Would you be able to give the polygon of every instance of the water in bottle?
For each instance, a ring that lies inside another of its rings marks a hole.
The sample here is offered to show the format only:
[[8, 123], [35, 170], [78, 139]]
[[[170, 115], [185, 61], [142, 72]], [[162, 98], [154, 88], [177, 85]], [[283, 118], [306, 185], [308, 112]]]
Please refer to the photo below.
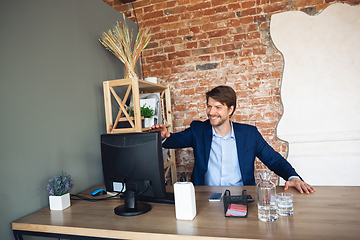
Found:
[[275, 184], [271, 182], [271, 172], [261, 172], [259, 173], [260, 181], [257, 185], [257, 198], [258, 214], [258, 218], [262, 221], [271, 222], [277, 220], [278, 216], [276, 202], [276, 188]]

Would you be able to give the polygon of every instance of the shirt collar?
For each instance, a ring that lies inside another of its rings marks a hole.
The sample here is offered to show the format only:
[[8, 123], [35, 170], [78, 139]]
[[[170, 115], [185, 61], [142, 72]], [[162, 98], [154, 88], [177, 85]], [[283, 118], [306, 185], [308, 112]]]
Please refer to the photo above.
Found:
[[231, 126], [231, 133], [230, 133], [227, 135], [223, 137], [217, 134], [215, 131], [214, 127], [212, 125], [212, 136], [215, 137], [222, 138], [226, 139], [231, 138], [235, 139], [234, 131], [233, 126], [233, 122], [230, 120], [229, 119]]

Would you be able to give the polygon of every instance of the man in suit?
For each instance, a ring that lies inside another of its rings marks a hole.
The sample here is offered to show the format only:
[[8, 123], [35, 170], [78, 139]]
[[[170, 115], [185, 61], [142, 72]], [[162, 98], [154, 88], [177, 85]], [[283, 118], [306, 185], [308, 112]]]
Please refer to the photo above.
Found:
[[254, 170], [254, 165], [255, 157], [258, 157], [267, 167], [278, 175], [286, 180], [285, 186], [285, 190], [290, 187], [294, 187], [301, 193], [312, 193], [316, 190], [311, 186], [304, 182], [287, 160], [274, 150], [263, 138], [255, 126], [237, 123], [230, 120], [236, 108], [236, 93], [231, 87], [225, 86], [219, 86], [206, 93], [207, 107], [206, 112], [209, 120], [203, 121], [193, 121], [188, 128], [181, 132], [175, 133], [168, 132], [165, 126], [161, 124], [150, 127], [150, 131], [161, 131], [162, 138], [166, 139], [163, 143], [163, 148], [180, 148], [193, 147], [195, 161], [192, 176], [192, 180], [195, 185], [213, 185], [218, 186], [241, 185], [255, 185]]

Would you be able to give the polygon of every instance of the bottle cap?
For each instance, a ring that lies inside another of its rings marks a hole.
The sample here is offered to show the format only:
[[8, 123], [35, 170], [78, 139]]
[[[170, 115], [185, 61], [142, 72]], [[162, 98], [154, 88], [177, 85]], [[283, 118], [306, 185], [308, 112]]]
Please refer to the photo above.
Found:
[[187, 180], [184, 172], [181, 173], [180, 182], [186, 182]]

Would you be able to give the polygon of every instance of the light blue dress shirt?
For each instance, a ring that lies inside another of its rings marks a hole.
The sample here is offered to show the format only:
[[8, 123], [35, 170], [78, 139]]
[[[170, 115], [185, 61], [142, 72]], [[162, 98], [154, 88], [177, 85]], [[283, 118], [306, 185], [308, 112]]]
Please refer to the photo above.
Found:
[[236, 142], [233, 127], [231, 133], [223, 137], [217, 134], [212, 126], [212, 131], [213, 135], [212, 140], [209, 160], [208, 165], [208, 169], [205, 175], [205, 185], [214, 186], [230, 186], [235, 185], [242, 186], [243, 184], [238, 160]]

